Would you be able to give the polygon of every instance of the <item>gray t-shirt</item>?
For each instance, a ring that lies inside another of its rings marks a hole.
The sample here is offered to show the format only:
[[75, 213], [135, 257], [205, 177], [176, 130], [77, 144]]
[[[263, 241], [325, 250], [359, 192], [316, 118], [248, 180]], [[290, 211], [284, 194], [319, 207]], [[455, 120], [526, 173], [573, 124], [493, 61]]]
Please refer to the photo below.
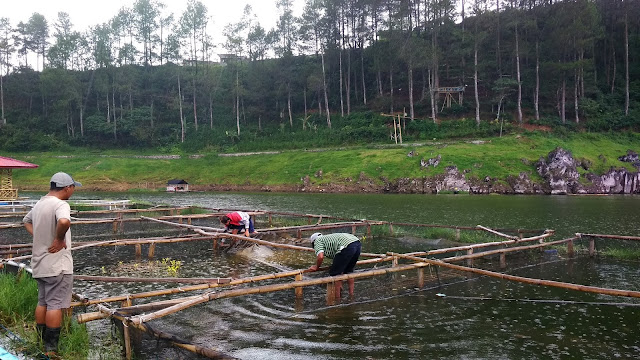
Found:
[[36, 278], [56, 276], [60, 274], [73, 274], [73, 262], [71, 252], [71, 233], [70, 229], [66, 232], [65, 237], [66, 248], [54, 253], [49, 253], [48, 248], [52, 245], [55, 235], [57, 223], [59, 219], [70, 219], [70, 207], [67, 202], [56, 197], [47, 195], [41, 198], [32, 209], [23, 219], [23, 223], [32, 223], [33, 227], [33, 243], [31, 265], [33, 272], [33, 277]]

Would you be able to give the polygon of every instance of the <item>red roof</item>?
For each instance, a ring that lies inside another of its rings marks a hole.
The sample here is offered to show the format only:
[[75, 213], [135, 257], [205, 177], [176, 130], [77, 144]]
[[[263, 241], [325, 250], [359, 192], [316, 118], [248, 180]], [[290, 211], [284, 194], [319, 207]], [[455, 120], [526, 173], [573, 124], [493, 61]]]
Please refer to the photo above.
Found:
[[18, 160], [6, 157], [4, 157], [0, 156], [0, 168], [36, 168], [39, 166], [38, 165]]

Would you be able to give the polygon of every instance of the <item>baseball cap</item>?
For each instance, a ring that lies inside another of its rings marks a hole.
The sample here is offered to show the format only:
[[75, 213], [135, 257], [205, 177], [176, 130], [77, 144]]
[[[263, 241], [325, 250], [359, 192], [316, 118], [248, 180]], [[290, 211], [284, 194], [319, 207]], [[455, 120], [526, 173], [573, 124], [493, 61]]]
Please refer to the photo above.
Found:
[[76, 182], [69, 174], [62, 172], [58, 172], [52, 176], [50, 181], [51, 183], [55, 183], [56, 187], [61, 188], [73, 185], [74, 186], [79, 187], [83, 185], [79, 182]]
[[315, 233], [310, 236], [310, 240], [313, 242], [320, 236], [321, 236], [323, 235], [319, 232], [318, 232], [316, 233]]

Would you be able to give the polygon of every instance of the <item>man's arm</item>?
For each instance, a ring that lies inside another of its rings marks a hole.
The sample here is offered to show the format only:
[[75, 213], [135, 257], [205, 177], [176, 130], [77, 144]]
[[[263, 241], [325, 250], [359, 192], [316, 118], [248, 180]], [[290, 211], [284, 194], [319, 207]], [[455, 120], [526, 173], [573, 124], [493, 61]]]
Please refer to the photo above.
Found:
[[32, 235], [33, 235], [33, 224], [29, 222], [25, 222], [24, 225], [25, 229]]
[[311, 271], [316, 271], [320, 268], [324, 258], [324, 253], [322, 250], [317, 256], [316, 261], [316, 265], [311, 266], [309, 269]]
[[52, 244], [49, 248], [48, 251], [52, 253], [55, 253], [65, 248], [66, 248], [65, 235], [69, 229], [71, 224], [70, 219], [62, 218], [58, 220], [56, 228], [56, 234]]

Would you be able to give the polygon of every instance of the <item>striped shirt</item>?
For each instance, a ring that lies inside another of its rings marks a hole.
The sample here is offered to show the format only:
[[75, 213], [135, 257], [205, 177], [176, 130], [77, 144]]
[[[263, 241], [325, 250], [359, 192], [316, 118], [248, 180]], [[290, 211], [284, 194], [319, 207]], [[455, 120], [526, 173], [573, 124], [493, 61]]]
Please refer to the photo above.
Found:
[[343, 249], [352, 243], [359, 240], [356, 236], [346, 233], [333, 233], [335, 234], [322, 235], [317, 238], [314, 243], [314, 249], [317, 256], [320, 252], [324, 252], [325, 257], [332, 258]]

